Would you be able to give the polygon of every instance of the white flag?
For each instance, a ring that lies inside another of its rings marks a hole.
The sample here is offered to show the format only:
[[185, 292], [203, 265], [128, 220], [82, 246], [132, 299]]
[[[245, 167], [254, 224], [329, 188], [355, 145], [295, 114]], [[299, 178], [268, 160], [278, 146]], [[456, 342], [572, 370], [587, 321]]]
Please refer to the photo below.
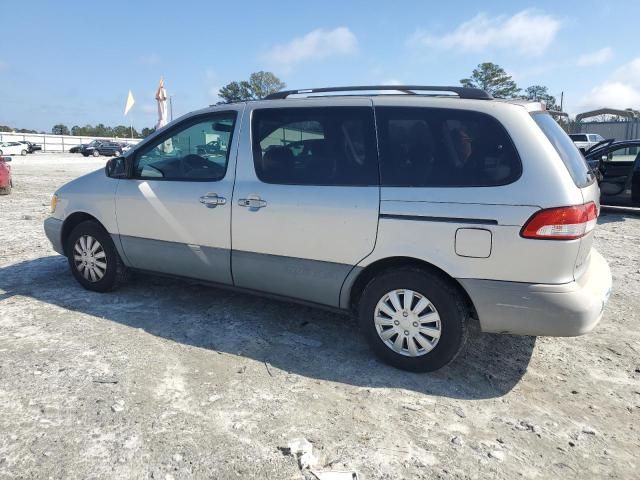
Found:
[[130, 89], [129, 91], [124, 112], [125, 117], [126, 116], [133, 106], [135, 102], [135, 101], [132, 93]]

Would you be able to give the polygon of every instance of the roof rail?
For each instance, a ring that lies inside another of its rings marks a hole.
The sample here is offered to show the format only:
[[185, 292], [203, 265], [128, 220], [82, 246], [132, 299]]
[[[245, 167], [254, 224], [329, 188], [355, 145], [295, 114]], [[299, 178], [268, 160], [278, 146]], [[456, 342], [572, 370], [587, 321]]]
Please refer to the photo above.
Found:
[[336, 92], [363, 91], [400, 91], [414, 96], [416, 91], [449, 92], [457, 94], [461, 99], [480, 99], [489, 100], [494, 98], [485, 91], [481, 89], [465, 87], [451, 86], [432, 86], [410, 85], [370, 85], [368, 86], [358, 86], [330, 87], [281, 91], [267, 95], [264, 99], [269, 100], [284, 99], [291, 95]]

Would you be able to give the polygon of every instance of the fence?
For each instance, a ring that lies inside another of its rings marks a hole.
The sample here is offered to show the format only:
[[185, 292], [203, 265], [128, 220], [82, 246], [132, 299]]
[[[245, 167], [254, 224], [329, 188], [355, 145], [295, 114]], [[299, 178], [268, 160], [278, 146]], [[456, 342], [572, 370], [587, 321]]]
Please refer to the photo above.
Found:
[[578, 122], [574, 123], [571, 133], [595, 133], [600, 134], [604, 139], [627, 140], [636, 139], [640, 138], [640, 118], [628, 121], [593, 122]]
[[93, 140], [104, 140], [115, 141], [132, 144], [137, 144], [141, 139], [120, 138], [114, 137], [90, 137], [63, 135], [41, 134], [18, 133], [6, 132], [0, 132], [0, 142], [5, 142], [28, 141], [40, 145], [43, 152], [68, 152], [70, 148], [83, 144], [89, 143]]

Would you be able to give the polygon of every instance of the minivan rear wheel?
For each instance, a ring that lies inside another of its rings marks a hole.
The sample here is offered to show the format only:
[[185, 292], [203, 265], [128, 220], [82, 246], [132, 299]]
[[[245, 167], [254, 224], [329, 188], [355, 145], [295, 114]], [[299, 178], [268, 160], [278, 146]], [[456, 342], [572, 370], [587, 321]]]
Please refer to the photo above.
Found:
[[99, 292], [108, 292], [116, 289], [126, 280], [127, 270], [116, 249], [110, 234], [97, 222], [89, 220], [77, 225], [70, 234], [66, 243], [66, 251], [70, 268], [76, 280], [86, 289]]
[[386, 362], [398, 368], [414, 371], [425, 372], [439, 369], [455, 359], [465, 343], [467, 334], [467, 311], [463, 298], [450, 281], [435, 273], [415, 268], [403, 268], [385, 272], [373, 278], [366, 286], [361, 297], [359, 307], [359, 320], [367, 341], [375, 353]]

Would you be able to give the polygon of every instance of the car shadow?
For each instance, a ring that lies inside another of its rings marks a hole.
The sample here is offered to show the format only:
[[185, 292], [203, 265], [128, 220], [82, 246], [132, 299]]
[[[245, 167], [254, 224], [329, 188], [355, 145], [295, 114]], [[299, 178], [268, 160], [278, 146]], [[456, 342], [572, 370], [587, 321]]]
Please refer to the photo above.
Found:
[[375, 358], [360, 334], [355, 320], [319, 309], [196, 284], [191, 282], [152, 276], [136, 276], [118, 291], [110, 294], [99, 294], [82, 289], [71, 276], [65, 257], [48, 256], [13, 264], [0, 269], [0, 301], [16, 296], [24, 296], [63, 308], [116, 322], [134, 328], [141, 328], [154, 335], [192, 346], [246, 357], [269, 364], [270, 368], [308, 377], [364, 387], [401, 388], [423, 393], [461, 399], [481, 399], [499, 397], [510, 391], [522, 377], [529, 363], [535, 344], [534, 337], [482, 334], [473, 329], [463, 353], [451, 364], [434, 373], [420, 374], [399, 371], [382, 363]]

